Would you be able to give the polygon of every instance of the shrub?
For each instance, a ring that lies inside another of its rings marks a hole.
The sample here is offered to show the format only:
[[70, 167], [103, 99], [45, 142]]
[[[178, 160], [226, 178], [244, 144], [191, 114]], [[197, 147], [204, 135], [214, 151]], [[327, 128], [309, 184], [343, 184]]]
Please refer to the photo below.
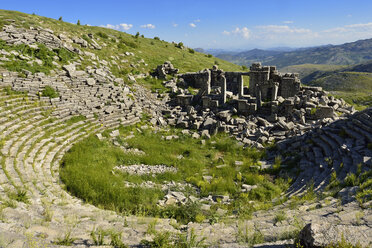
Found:
[[125, 45], [130, 47], [133, 48], [138, 48], [138, 45], [134, 42], [129, 41], [125, 41], [124, 43]]
[[77, 25], [81, 25], [80, 20], [78, 20], [77, 23]]
[[195, 52], [195, 50], [191, 48], [188, 49], [189, 53], [190, 53], [194, 54]]
[[139, 34], [141, 33], [137, 32], [134, 37], [137, 38], [141, 35]]
[[60, 16], [58, 20], [61, 21], [63, 21], [62, 16]]
[[357, 185], [357, 178], [355, 174], [353, 173], [348, 173], [345, 179], [344, 180], [344, 185], [348, 187], [355, 186]]
[[177, 43], [179, 44], [175, 44], [175, 47], [182, 49], [184, 46], [185, 45], [181, 42]]
[[111, 232], [110, 234], [111, 240], [110, 245], [114, 247], [115, 248], [128, 248], [128, 246], [123, 243], [122, 240], [122, 233]]
[[55, 91], [52, 87], [48, 86], [46, 86], [42, 92], [42, 96], [51, 98], [55, 98], [59, 96], [58, 92]]
[[164, 232], [159, 232], [154, 236], [153, 241], [142, 240], [141, 243], [143, 245], [146, 247], [157, 248], [164, 248], [173, 247], [171, 237], [171, 233], [168, 231]]
[[283, 221], [287, 219], [286, 214], [285, 215], [284, 211], [281, 211], [279, 212], [275, 215], [274, 221], [276, 225], [276, 223], [281, 223]]
[[155, 35], [154, 40], [160, 40], [160, 38], [156, 36]]
[[211, 58], [214, 57], [210, 54], [206, 55], [208, 58]]
[[72, 238], [71, 235], [71, 231], [67, 231], [64, 236], [65, 237], [62, 237], [58, 238], [56, 242], [54, 243], [57, 245], [71, 246], [76, 239], [77, 238]]
[[26, 191], [21, 189], [17, 190], [17, 192], [9, 192], [8, 195], [9, 199], [10, 197], [10, 201], [14, 200], [20, 202], [22, 202], [28, 204], [29, 202], [29, 198]]
[[100, 229], [95, 229], [95, 228], [91, 231], [90, 235], [93, 241], [94, 245], [99, 245], [97, 246], [104, 245], [104, 239], [107, 234], [106, 231], [103, 230], [99, 228]]
[[[58, 57], [59, 57], [59, 61], [65, 64], [71, 60], [75, 58], [75, 54], [72, 52], [71, 52], [64, 48], [59, 48], [61, 49], [55, 49], [54, 52], [57, 53]], [[84, 39], [84, 36], [83, 37]]]
[[96, 35], [104, 39], [107, 39], [108, 37], [109, 36], [105, 33], [100, 31], [96, 33]]

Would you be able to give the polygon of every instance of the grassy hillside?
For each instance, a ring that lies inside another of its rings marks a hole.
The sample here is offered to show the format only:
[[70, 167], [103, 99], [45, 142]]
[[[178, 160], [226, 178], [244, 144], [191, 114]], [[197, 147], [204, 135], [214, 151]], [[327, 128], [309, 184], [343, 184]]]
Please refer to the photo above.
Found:
[[354, 66], [328, 65], [320, 65], [308, 64], [289, 66], [282, 69], [283, 72], [296, 72], [300, 74], [300, 77], [303, 84], [313, 86], [321, 86], [335, 96], [342, 98], [360, 110], [372, 105], [372, 73], [368, 72], [372, 67], [370, 63], [364, 63]]
[[[33, 27], [41, 27], [53, 30], [55, 35], [64, 34], [71, 38], [73, 37], [84, 38], [89, 44], [91, 41], [87, 34], [93, 34], [94, 39], [102, 46], [101, 50], [78, 47], [84, 52], [91, 52], [96, 54], [100, 60], [112, 61], [114, 56], [128, 52], [132, 52], [136, 55], [126, 57], [127, 62], [120, 61], [115, 61], [117, 65], [112, 65], [110, 69], [117, 76], [122, 76], [129, 73], [136, 74], [149, 72], [149, 71], [165, 61], [171, 61], [175, 67], [180, 69], [180, 72], [195, 71], [210, 67], [217, 63], [219, 67], [227, 71], [237, 71], [242, 69], [241, 67], [212, 56], [199, 53], [186, 47], [180, 48], [175, 44], [162, 41], [158, 38], [145, 38], [140, 34], [136, 36], [115, 30], [99, 27], [73, 24], [49, 18], [14, 11], [0, 10], [0, 28], [7, 24], [12, 24], [18, 27], [28, 28]], [[92, 65], [93, 60], [85, 60], [82, 66]], [[144, 62], [140, 63], [143, 58]]]
[[280, 72], [286, 72], [299, 73], [300, 78], [302, 79], [311, 74], [317, 71], [324, 71], [322, 72], [338, 70], [342, 69], [347, 68], [347, 66], [341, 65], [336, 65], [316, 64], [301, 64], [299, 65], [295, 65], [287, 66], [281, 69], [280, 68]]
[[335, 72], [325, 72], [321, 74], [313, 80], [307, 83], [308, 85], [321, 86], [328, 90], [335, 91], [333, 90], [340, 91], [352, 91], [356, 92], [367, 91], [372, 92], [372, 73], [359, 72], [339, 71]]

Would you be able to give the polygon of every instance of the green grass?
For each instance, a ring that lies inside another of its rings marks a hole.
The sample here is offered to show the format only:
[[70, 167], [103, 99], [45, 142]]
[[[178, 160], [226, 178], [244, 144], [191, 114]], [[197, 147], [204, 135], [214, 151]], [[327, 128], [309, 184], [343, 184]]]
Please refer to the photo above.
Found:
[[60, 59], [57, 62], [61, 64], [65, 64], [71, 60], [75, 58], [76, 55], [70, 52], [63, 48], [58, 49], [50, 50], [43, 44], [38, 44], [38, 48], [36, 49], [23, 44], [17, 45], [9, 45], [4, 41], [0, 39], [0, 49], [10, 52], [11, 51], [15, 51], [24, 56], [28, 56], [32, 59], [38, 59], [42, 61], [41, 65], [35, 62], [31, 64], [27, 63], [27, 61], [19, 59], [18, 56], [13, 55], [7, 56], [11, 61], [4, 61], [2, 67], [3, 67], [11, 71], [16, 71], [22, 73], [24, 69], [33, 73], [42, 72], [46, 74], [50, 74], [50, 70], [57, 68], [53, 63], [53, 57], [56, 56]]
[[76, 238], [72, 238], [71, 235], [71, 231], [67, 231], [63, 237], [57, 238], [57, 242], [56, 240], [55, 243], [57, 245], [69, 246], [72, 246], [73, 242], [77, 239]]
[[287, 217], [284, 211], [279, 211], [281, 212], [276, 213], [274, 220], [275, 224], [280, 223], [283, 221], [284, 221], [288, 218]]
[[[145, 152], [145, 155], [126, 154], [120, 148], [113, 146], [109, 140], [100, 141], [95, 136], [91, 136], [77, 144], [64, 156], [60, 171], [60, 175], [68, 190], [89, 202], [101, 207], [127, 213], [175, 218], [181, 221], [195, 221], [197, 216], [209, 216], [213, 213], [205, 213], [200, 210], [200, 205], [195, 203], [180, 207], [172, 206], [165, 208], [160, 208], [155, 204], [164, 197], [164, 192], [157, 188], [125, 187], [124, 180], [138, 185], [146, 181], [150, 181], [160, 184], [166, 181], [185, 182], [190, 183], [200, 190], [199, 194], [192, 188], [187, 188], [183, 194], [204, 197], [210, 195], [228, 195], [235, 200], [228, 209], [231, 212], [251, 211], [249, 201], [259, 201], [264, 207], [288, 187], [288, 182], [282, 179], [276, 179], [259, 171], [255, 166], [263, 154], [253, 149], [244, 149], [233, 139], [224, 134], [215, 135], [203, 145], [197, 140], [181, 134], [179, 130], [172, 130], [168, 132], [159, 132], [155, 133], [150, 130], [139, 132], [133, 127], [120, 128], [121, 135], [117, 140], [121, 145], [125, 142], [132, 148], [137, 148]], [[132, 164], [165, 165], [177, 168], [177, 173], [168, 173], [141, 176], [118, 172], [112, 173], [112, 169], [118, 165], [130, 165]], [[243, 183], [259, 186], [248, 193], [241, 193], [240, 189]], [[165, 140], [160, 137], [176, 133], [180, 138], [176, 140]], [[124, 140], [131, 130], [136, 136], [130, 139]], [[239, 167], [235, 166], [235, 160], [243, 161], [243, 165]], [[203, 175], [211, 175], [212, 179], [208, 181], [203, 179]], [[216, 167], [225, 163], [226, 167]], [[183, 155], [183, 159], [176, 158], [180, 155]]]
[[337, 91], [333, 92], [329, 92], [337, 98], [341, 98], [345, 100], [348, 104], [353, 105], [356, 110], [360, 111], [368, 107], [372, 107], [372, 95], [371, 91], [351, 92], [340, 91]]
[[10, 192], [9, 191], [8, 196], [10, 200], [14, 200], [20, 202], [22, 202], [28, 204], [29, 202], [29, 196], [28, 196], [26, 191], [24, 190], [18, 189], [17, 192]]
[[181, 233], [182, 234], [174, 234], [168, 231], [159, 232], [155, 232], [154, 236], [152, 240], [153, 241], [143, 240], [140, 243], [146, 247], [155, 248], [166, 248], [170, 247], [179, 248], [194, 248], [209, 247], [205, 243], [206, 238], [204, 237], [198, 237], [195, 233], [194, 229], [191, 229], [191, 231], [189, 235]]
[[74, 116], [65, 121], [66, 125], [70, 126], [71, 125], [78, 122], [86, 120], [86, 117], [82, 115], [77, 115], [79, 116]]

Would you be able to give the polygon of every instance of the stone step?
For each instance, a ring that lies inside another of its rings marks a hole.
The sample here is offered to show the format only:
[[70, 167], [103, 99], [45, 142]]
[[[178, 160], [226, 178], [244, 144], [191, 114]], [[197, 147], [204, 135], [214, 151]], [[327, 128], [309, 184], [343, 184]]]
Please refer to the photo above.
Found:
[[[363, 113], [362, 114], [355, 116], [355, 117], [352, 121], [362, 128], [371, 133], [372, 133], [372, 118], [367, 115], [368, 114]], [[363, 124], [363, 127], [362, 125], [361, 127], [359, 123]]]
[[345, 154], [342, 158], [342, 167], [340, 172], [338, 173], [337, 174], [339, 179], [341, 179], [345, 178], [350, 169], [353, 165], [353, 160], [349, 155]]
[[337, 142], [337, 141], [334, 140], [332, 136], [328, 135], [328, 133], [327, 132], [323, 132], [325, 133], [319, 135], [319, 138], [328, 144], [328, 145], [332, 151], [334, 157], [338, 157], [340, 155], [339, 151], [340, 147]]
[[[360, 134], [368, 140], [368, 142], [372, 143], [372, 134], [368, 129], [370, 128], [365, 126], [362, 123], [356, 120], [353, 120], [353, 123], [348, 122], [347, 125], [350, 128]], [[372, 130], [372, 125], [370, 129]]]
[[344, 127], [342, 127], [344, 131], [348, 134], [348, 136], [355, 140], [356, 146], [360, 145], [364, 145], [365, 143], [364, 137], [358, 133], [352, 130], [348, 127], [342, 126]]
[[[332, 150], [327, 143], [325, 143], [319, 136], [315, 138], [312, 138], [313, 142], [314, 140], [315, 145], [316, 145], [321, 148], [324, 155], [324, 157], [330, 158], [333, 157], [333, 153]], [[316, 157], [318, 157], [317, 153], [315, 156]]]

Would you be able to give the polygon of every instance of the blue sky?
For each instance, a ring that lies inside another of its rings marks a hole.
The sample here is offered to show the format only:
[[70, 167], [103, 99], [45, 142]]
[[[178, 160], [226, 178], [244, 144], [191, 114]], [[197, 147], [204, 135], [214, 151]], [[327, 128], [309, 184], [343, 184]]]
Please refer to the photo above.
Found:
[[220, 49], [243, 49], [281, 47], [301, 47], [350, 42], [360, 39], [372, 38], [372, 0], [267, 0], [263, 1], [257, 0], [198, 0], [179, 1], [175, 0], [158, 0], [154, 1], [146, 0], [117, 1], [109, 0], [102, 1], [94, 0], [86, 1], [58, 0], [1, 0], [0, 9], [15, 10], [28, 13], [32, 13], [57, 19], [62, 16], [64, 21], [75, 23], [79, 19], [84, 24], [109, 27], [134, 34], [138, 31], [148, 37], [158, 36], [162, 39], [169, 41], [184, 42], [187, 46]]

